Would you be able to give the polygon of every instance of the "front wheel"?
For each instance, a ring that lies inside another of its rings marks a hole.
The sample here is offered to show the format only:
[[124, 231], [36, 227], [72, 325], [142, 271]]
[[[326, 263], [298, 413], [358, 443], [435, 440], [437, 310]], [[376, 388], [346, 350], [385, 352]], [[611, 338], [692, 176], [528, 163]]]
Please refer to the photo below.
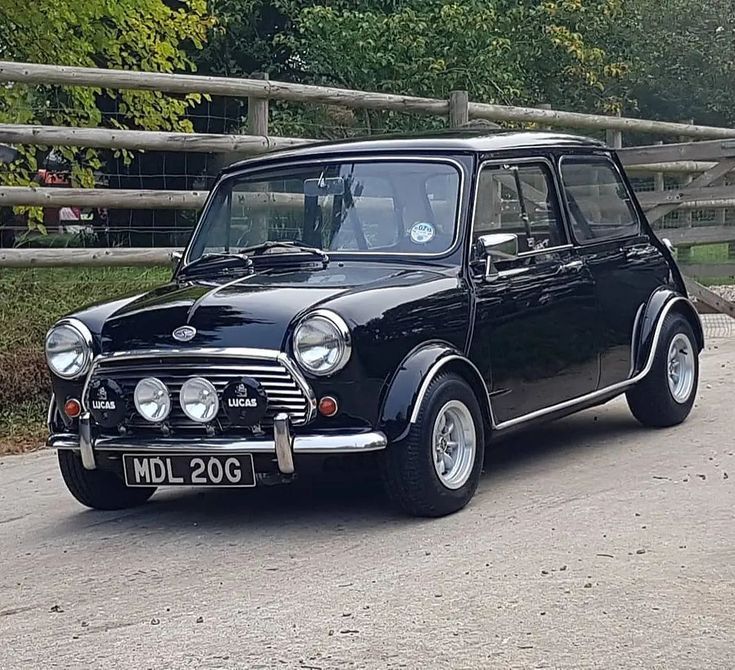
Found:
[[699, 380], [699, 353], [696, 347], [696, 339], [690, 323], [681, 314], [668, 314], [665, 319], [651, 369], [646, 377], [626, 394], [629, 406], [636, 419], [645, 426], [660, 427], [667, 427], [680, 424], [688, 417], [694, 404]]
[[462, 378], [454, 374], [442, 374], [434, 379], [429, 386], [421, 405], [416, 423], [412, 425], [407, 436], [399, 442], [390, 445], [382, 455], [381, 469], [385, 488], [391, 499], [406, 512], [415, 516], [438, 517], [453, 513], [466, 506], [474, 494], [479, 483], [484, 457], [484, 435], [482, 413], [473, 391]]
[[72, 451], [64, 450], [58, 450], [59, 467], [64, 481], [71, 494], [82, 504], [93, 509], [104, 510], [120, 510], [141, 505], [149, 499], [155, 491], [155, 487], [135, 488], [126, 487], [122, 479], [112, 472], [101, 470], [88, 470], [83, 466], [80, 456]]

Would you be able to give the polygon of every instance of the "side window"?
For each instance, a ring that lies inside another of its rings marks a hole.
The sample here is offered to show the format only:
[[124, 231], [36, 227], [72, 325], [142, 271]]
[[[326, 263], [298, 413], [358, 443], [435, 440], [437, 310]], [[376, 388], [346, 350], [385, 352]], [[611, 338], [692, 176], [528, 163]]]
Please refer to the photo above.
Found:
[[500, 165], [484, 167], [480, 172], [473, 230], [473, 240], [482, 235], [494, 232], [509, 232], [519, 235], [519, 247], [522, 252], [533, 251], [560, 246], [566, 243], [557, 200], [550, 171], [545, 164], [526, 163], [517, 165]]
[[565, 196], [570, 214], [571, 223], [575, 238], [580, 244], [591, 243], [637, 235], [640, 231], [640, 223], [634, 207], [626, 188], [613, 164], [607, 158], [563, 158], [561, 165], [561, 172]]

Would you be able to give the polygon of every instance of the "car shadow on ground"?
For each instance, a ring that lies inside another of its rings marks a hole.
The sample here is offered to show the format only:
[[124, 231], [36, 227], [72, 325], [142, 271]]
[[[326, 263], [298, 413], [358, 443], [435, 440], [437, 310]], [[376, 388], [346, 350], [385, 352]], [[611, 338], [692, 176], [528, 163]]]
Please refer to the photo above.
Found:
[[[109, 513], [85, 511], [67, 518], [54, 532], [61, 533], [109, 532], [110, 523], [118, 527], [143, 528], [147, 531], [178, 531], [189, 527], [198, 534], [204, 530], [272, 530], [297, 525], [319, 527], [347, 526], [358, 530], [423, 522], [400, 514], [391, 506], [383, 492], [374, 467], [362, 472], [316, 474], [283, 486], [263, 486], [253, 489], [164, 490], [156, 494], [150, 502], [136, 509]], [[492, 486], [494, 480], [512, 475], [521, 475], [525, 467], [540, 460], [556, 460], [561, 454], [571, 458], [583, 458], [587, 449], [619, 449], [644, 431], [626, 411], [606, 411], [601, 415], [592, 409], [579, 415], [498, 441], [487, 449], [482, 488]]]

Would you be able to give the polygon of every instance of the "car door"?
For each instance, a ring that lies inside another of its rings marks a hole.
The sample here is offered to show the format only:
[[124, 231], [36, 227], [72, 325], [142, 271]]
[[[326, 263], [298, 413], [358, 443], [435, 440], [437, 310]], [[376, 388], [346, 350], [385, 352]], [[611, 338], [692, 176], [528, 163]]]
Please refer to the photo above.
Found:
[[667, 283], [669, 264], [643, 228], [632, 194], [618, 166], [609, 154], [569, 155], [561, 157], [560, 172], [571, 231], [580, 257], [588, 267], [594, 279], [598, 310], [601, 365], [599, 389], [629, 379], [633, 370], [633, 350], [635, 333], [648, 299], [658, 287]]
[[472, 283], [475, 302], [475, 318], [470, 347], [470, 357], [483, 375], [490, 392], [494, 418], [497, 426], [519, 421], [530, 414], [595, 390], [599, 372], [595, 333], [596, 303], [592, 276], [569, 241], [563, 222], [552, 163], [543, 158], [525, 160], [491, 161], [483, 164], [478, 176], [472, 235], [474, 243], [481, 235], [510, 232], [517, 235], [520, 247], [517, 258], [493, 262], [493, 272], [488, 274], [479, 260], [472, 263]]

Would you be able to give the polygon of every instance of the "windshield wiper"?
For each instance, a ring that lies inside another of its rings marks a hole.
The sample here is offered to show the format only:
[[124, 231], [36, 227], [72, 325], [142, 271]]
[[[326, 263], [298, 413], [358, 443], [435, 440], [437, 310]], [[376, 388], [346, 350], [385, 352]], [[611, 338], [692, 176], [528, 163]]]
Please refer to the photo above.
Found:
[[196, 267], [213, 263], [227, 263], [234, 261], [241, 263], [248, 269], [252, 267], [252, 260], [247, 256], [242, 253], [228, 252], [218, 252], [214, 253], [206, 253], [190, 262], [180, 270], [185, 273]]
[[[240, 249], [240, 254], [251, 254], [260, 258], [265, 258], [273, 256], [278, 256], [282, 258], [285, 255], [290, 255], [292, 250], [302, 253], [306, 253], [318, 256], [325, 268], [330, 261], [328, 254], [321, 249], [303, 244], [297, 241], [267, 241], [260, 244], [245, 247]], [[290, 250], [282, 253], [276, 253], [266, 254], [267, 250], [282, 248]]]

